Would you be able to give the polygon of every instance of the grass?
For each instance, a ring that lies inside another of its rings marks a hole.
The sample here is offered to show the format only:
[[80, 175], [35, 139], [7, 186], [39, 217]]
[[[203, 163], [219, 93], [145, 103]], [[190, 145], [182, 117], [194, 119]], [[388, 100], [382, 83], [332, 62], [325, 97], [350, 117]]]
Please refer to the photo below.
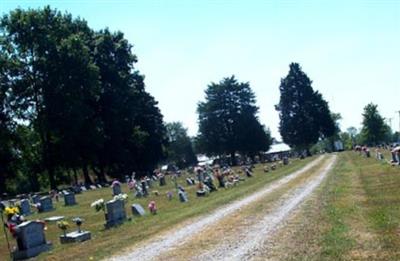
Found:
[[[46, 238], [53, 242], [53, 250], [42, 254], [36, 259], [41, 260], [97, 260], [120, 252], [136, 243], [141, 241], [199, 215], [212, 211], [222, 205], [258, 190], [266, 184], [286, 175], [303, 166], [312, 160], [311, 158], [302, 161], [298, 160], [287, 166], [279, 168], [275, 171], [267, 173], [263, 173], [261, 164], [256, 167], [253, 178], [247, 179], [235, 188], [222, 189], [206, 198], [196, 198], [194, 187], [188, 187], [189, 202], [183, 204], [179, 202], [176, 192], [172, 201], [168, 201], [165, 194], [168, 190], [173, 190], [173, 183], [169, 179], [166, 187], [159, 187], [157, 183], [152, 190], [158, 190], [161, 195], [157, 197], [153, 195], [143, 199], [135, 199], [130, 192], [130, 198], [126, 207], [128, 215], [131, 216], [129, 206], [133, 203], [139, 203], [145, 208], [150, 200], [156, 200], [158, 207], [158, 214], [153, 216], [148, 214], [144, 217], [134, 218], [120, 226], [108, 230], [104, 230], [104, 216], [102, 212], [97, 213], [89, 206], [92, 202], [100, 198], [107, 200], [111, 199], [112, 188], [105, 188], [76, 195], [78, 206], [65, 207], [61, 201], [55, 203], [55, 211], [28, 216], [28, 220], [42, 219], [46, 217], [59, 215], [64, 216], [69, 222], [74, 217], [79, 216], [85, 220], [82, 229], [92, 231], [92, 240], [81, 243], [61, 245], [58, 238], [62, 233], [53, 222], [47, 225]], [[0, 257], [8, 256], [4, 235], [0, 236]], [[124, 183], [123, 191], [128, 194], [128, 189]], [[185, 185], [184, 178], [180, 178], [179, 183]], [[15, 245], [15, 240], [11, 239], [12, 245]]]
[[294, 216], [289, 225], [291, 237], [284, 242], [279, 242], [286, 251], [284, 260], [400, 260], [400, 168], [378, 161], [374, 158], [365, 158], [354, 152], [345, 152], [339, 154], [338, 162], [331, 173], [302, 210]]

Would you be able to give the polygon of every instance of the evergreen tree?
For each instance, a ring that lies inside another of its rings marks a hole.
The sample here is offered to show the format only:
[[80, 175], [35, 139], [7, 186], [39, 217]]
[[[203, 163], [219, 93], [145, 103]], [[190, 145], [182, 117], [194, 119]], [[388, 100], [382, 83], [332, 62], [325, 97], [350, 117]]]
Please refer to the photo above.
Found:
[[385, 136], [389, 128], [384, 122], [384, 118], [380, 115], [378, 110], [378, 106], [372, 103], [365, 106], [364, 111], [362, 115], [363, 117], [361, 135], [363, 143], [371, 145], [376, 145], [381, 142], [385, 141]]
[[314, 91], [311, 85], [313, 83], [309, 78], [301, 69], [300, 65], [296, 63], [291, 63], [288, 75], [281, 80], [280, 91], [280, 101], [276, 108], [279, 112], [280, 120], [279, 130], [284, 142], [295, 148], [308, 150], [312, 144], [316, 143], [320, 137], [329, 137], [333, 135], [335, 131], [335, 124], [333, 120], [327, 103], [320, 93]]
[[199, 116], [199, 128], [198, 145], [205, 153], [218, 155], [227, 154], [231, 155], [231, 163], [236, 165], [235, 158], [235, 152], [249, 153], [253, 154], [268, 149], [271, 143], [269, 134], [259, 122], [257, 117], [258, 107], [255, 105], [256, 101], [255, 96], [248, 83], [239, 83], [233, 75], [232, 77], [224, 79], [218, 83], [211, 83], [205, 91], [206, 97], [206, 102], [200, 102], [197, 109]]
[[187, 131], [180, 122], [172, 122], [166, 124], [168, 143], [167, 150], [168, 156], [167, 158], [169, 162], [173, 162], [180, 168], [187, 167], [196, 163], [197, 163], [197, 159], [195, 154], [194, 154], [192, 142], [190, 138], [187, 134]]

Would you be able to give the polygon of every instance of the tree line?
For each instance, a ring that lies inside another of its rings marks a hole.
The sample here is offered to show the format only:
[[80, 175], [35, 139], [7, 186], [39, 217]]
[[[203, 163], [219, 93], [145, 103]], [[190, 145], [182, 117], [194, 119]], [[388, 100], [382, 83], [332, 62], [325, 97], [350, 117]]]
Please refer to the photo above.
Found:
[[[70, 184], [82, 177], [86, 185], [96, 182], [107, 182], [107, 178], [122, 178], [135, 172], [138, 178], [148, 174], [161, 164], [173, 163], [182, 169], [197, 162], [196, 153], [230, 158], [230, 164], [236, 165], [236, 153], [251, 158], [268, 150], [273, 141], [269, 129], [260, 122], [256, 96], [248, 82], [241, 82], [234, 75], [209, 84], [206, 89], [204, 99], [198, 103], [197, 109], [199, 129], [197, 137], [189, 137], [187, 130], [180, 122], [165, 123], [157, 102], [145, 88], [144, 77], [135, 67], [138, 58], [132, 51], [133, 46], [125, 39], [122, 32], [112, 32], [108, 29], [92, 30], [84, 19], [74, 18], [68, 13], [62, 13], [47, 6], [41, 9], [15, 9], [1, 18], [0, 27], [0, 193], [9, 192], [16, 193], [42, 190], [47, 188], [56, 189], [59, 184]], [[280, 101], [276, 106], [280, 119], [279, 131], [284, 142], [296, 150], [307, 151], [316, 143], [323, 141], [332, 142], [342, 135], [338, 123], [341, 115], [330, 111], [329, 106], [320, 93], [312, 88], [312, 82], [298, 63], [291, 63], [286, 77], [282, 78], [280, 86]], [[372, 125], [364, 131], [366, 138], [371, 136]], [[374, 140], [382, 139], [378, 134]]]

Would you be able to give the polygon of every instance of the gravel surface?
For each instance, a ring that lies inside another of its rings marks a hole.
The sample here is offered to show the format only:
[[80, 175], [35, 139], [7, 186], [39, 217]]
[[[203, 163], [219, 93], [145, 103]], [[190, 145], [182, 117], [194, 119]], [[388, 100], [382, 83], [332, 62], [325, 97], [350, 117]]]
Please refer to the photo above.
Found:
[[303, 201], [307, 198], [322, 181], [331, 169], [336, 160], [336, 156], [335, 154], [324, 167], [321, 172], [310, 180], [294, 190], [290, 194], [286, 199], [279, 203], [279, 206], [275, 208], [272, 212], [267, 214], [259, 221], [236, 234], [234, 242], [230, 240], [221, 244], [217, 245], [214, 249], [192, 259], [193, 260], [250, 260], [268, 243], [268, 239], [272, 236], [274, 232], [282, 226], [284, 222], [294, 210], [300, 206]]
[[[154, 237], [148, 241], [135, 246], [132, 250], [118, 256], [111, 257], [107, 260], [151, 260], [172, 249], [187, 242], [194, 235], [227, 216], [271, 193], [286, 184], [300, 175], [308, 171], [322, 161], [325, 156], [321, 156], [316, 159], [302, 168], [280, 179], [269, 184], [262, 189], [242, 199], [233, 202], [219, 208], [210, 214], [197, 218], [191, 223], [178, 229], [172, 230]], [[274, 221], [267, 218], [261, 222], [265, 225], [271, 222], [276, 225], [292, 208], [291, 205], [296, 206], [302, 199], [312, 191], [312, 189], [308, 189], [299, 196], [301, 200], [296, 200], [289, 206], [282, 209], [280, 215], [276, 214]], [[263, 235], [268, 232], [263, 228], [259, 231], [253, 231], [253, 228], [248, 228], [252, 233], [259, 232]], [[226, 255], [222, 252], [217, 251], [218, 259], [224, 259]], [[235, 254], [231, 256], [236, 259], [243, 255], [237, 251], [233, 250]], [[245, 252], [250, 248], [250, 244], [244, 244], [247, 246], [239, 248]], [[213, 255], [205, 255], [203, 260], [215, 259]], [[316, 187], [323, 177], [321, 177], [313, 183]], [[225, 249], [232, 252], [231, 248]], [[251, 235], [252, 239], [255, 235]]]

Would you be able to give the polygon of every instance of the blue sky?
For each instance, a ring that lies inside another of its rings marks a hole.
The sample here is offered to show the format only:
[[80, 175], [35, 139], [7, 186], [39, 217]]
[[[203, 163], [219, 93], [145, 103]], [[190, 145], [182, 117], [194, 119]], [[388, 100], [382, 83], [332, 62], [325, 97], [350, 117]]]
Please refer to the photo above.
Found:
[[120, 1], [116, 0], [102, 1], [26, 1], [0, 0], [0, 13], [5, 13], [17, 7], [41, 7], [47, 4], [62, 11], [84, 18], [93, 29], [107, 28], [124, 32], [126, 37], [134, 46], [133, 52], [140, 58], [136, 67], [145, 77], [147, 89], [159, 102], [165, 121], [181, 121], [189, 130], [189, 134], [195, 135], [197, 131], [197, 103], [204, 98], [204, 91], [209, 83], [218, 81], [233, 74], [241, 81], [248, 81], [256, 94], [260, 112], [259, 117], [262, 123], [271, 129], [273, 136], [278, 137], [279, 117], [273, 106], [279, 102], [279, 80], [288, 73], [288, 65], [292, 62], [298, 62], [313, 81], [313, 88], [320, 91], [329, 103], [332, 111], [341, 113], [343, 117], [341, 124], [342, 129], [352, 126], [359, 128], [362, 119], [361, 114], [364, 106], [371, 101], [378, 104], [381, 114], [387, 118], [392, 118], [392, 129], [399, 130], [399, 114], [394, 112], [400, 110], [400, 1], [210, 1]]

